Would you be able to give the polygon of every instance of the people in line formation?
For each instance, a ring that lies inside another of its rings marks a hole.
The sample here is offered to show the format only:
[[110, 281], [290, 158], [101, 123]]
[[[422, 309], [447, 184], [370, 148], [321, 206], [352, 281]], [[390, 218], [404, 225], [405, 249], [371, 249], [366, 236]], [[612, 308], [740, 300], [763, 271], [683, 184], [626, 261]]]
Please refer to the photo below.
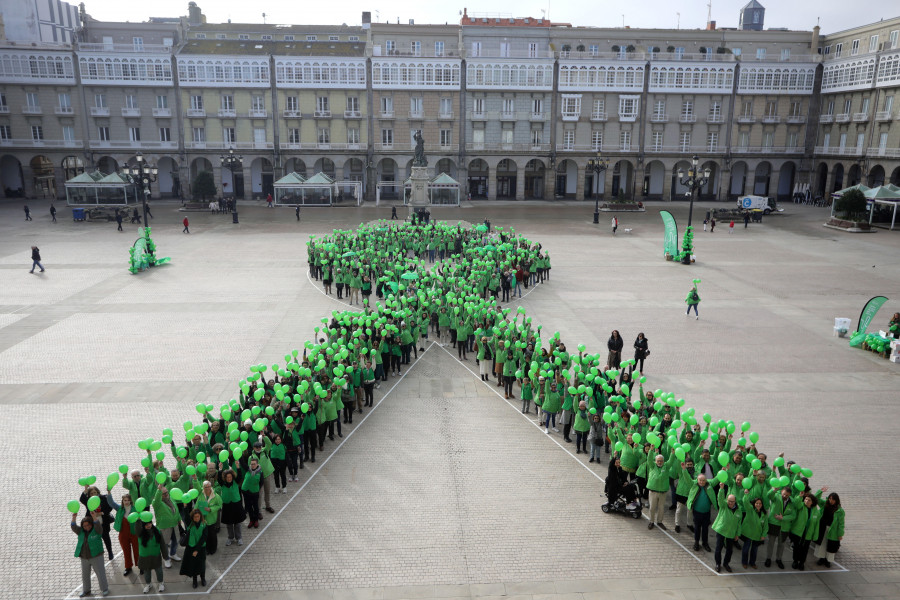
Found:
[[[755, 431], [733, 443], [735, 424], [703, 415], [705, 426], [669, 392], [644, 392], [645, 376], [633, 368], [650, 353], [643, 332], [634, 340], [635, 358], [618, 363], [623, 345], [618, 330], [611, 335], [606, 360], [580, 345], [570, 354], [558, 333], [548, 335], [520, 308], [503, 307], [498, 298], [503, 274], [523, 272], [524, 287], [549, 281], [550, 257], [537, 243], [499, 227], [489, 235], [485, 224], [472, 228], [438, 222], [423, 225], [382, 222], [308, 241], [309, 275], [324, 282], [340, 282], [349, 304], [359, 303], [359, 310], [335, 311], [313, 329], [314, 338], [284, 357], [284, 365], [254, 365], [237, 386], [236, 397], [218, 408], [198, 403], [199, 423], [184, 422], [184, 444], [172, 429], [164, 429], [161, 438], [139, 440], [140, 469], [124, 465], [107, 477], [105, 495], [93, 476], [81, 477], [82, 497], [68, 504], [78, 541], [74, 555], [82, 560], [83, 596], [91, 595], [90, 572], [96, 573], [102, 594], [108, 592], [103, 555], [113, 558], [111, 531], [115, 530], [123, 555], [125, 577], [136, 567], [149, 594], [155, 573], [158, 591], [165, 590], [164, 569], [180, 562], [179, 574], [190, 578], [194, 587], [206, 586], [206, 557], [216, 553], [224, 524], [226, 546], [243, 545], [243, 526], [255, 528], [272, 512], [271, 494], [285, 494], [307, 462], [314, 463], [328, 441], [343, 437], [342, 426], [373, 405], [373, 389], [416, 359], [432, 333], [443, 346], [455, 346], [462, 361], [472, 352], [483, 381], [503, 387], [506, 399], [512, 399], [518, 389], [524, 414], [534, 409], [547, 435], [561, 424], [566, 443], [575, 430], [577, 452], [598, 463], [613, 450], [610, 472], [621, 483], [637, 480], [641, 494], [651, 495], [651, 527], [665, 528], [662, 517], [667, 492], [676, 511], [676, 534], [686, 525], [707, 551], [709, 523], [717, 536], [716, 564], [728, 570], [732, 549], [743, 539], [742, 563], [755, 568], [757, 547], [767, 539], [766, 566], [774, 547], [779, 568], [785, 540], [791, 540], [794, 567], [802, 570], [812, 541], [821, 565], [830, 566], [843, 536], [844, 514], [836, 493], [820, 499], [826, 488], [813, 495], [808, 482], [812, 472], [778, 456], [769, 468], [766, 455], [757, 451]], [[81, 503], [87, 508], [84, 518], [77, 518]]]

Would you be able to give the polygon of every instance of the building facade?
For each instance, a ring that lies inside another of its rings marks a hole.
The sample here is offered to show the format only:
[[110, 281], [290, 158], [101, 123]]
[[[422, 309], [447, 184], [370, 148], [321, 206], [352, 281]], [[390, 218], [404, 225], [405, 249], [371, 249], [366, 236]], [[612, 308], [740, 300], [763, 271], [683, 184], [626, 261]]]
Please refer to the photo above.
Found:
[[[361, 26], [311, 25], [209, 24], [194, 4], [188, 17], [140, 23], [104, 23], [83, 15], [74, 44], [26, 43], [0, 39], [0, 191], [6, 196], [61, 197], [65, 180], [83, 170], [113, 171], [132, 163], [139, 152], [160, 168], [153, 196], [189, 195], [189, 185], [200, 171], [211, 171], [220, 191], [242, 197], [264, 197], [278, 178], [292, 171], [308, 176], [320, 171], [340, 182], [344, 197], [397, 198], [410, 171], [416, 131], [422, 130], [430, 169], [453, 176], [473, 199], [636, 198], [677, 200], [686, 194], [675, 175], [696, 153], [713, 174], [700, 197], [723, 200], [750, 193], [788, 198], [799, 184], [810, 184], [813, 194], [824, 194], [854, 183], [900, 182], [900, 130], [894, 96], [900, 85], [900, 17], [822, 37], [817, 31], [709, 29], [701, 30], [655, 30], [577, 27], [534, 19], [463, 16], [459, 25], [374, 24], [364, 12]], [[242, 158], [242, 168], [233, 173], [222, 167], [222, 156], [232, 150]], [[609, 160], [609, 168], [598, 176], [588, 166], [599, 155]]]

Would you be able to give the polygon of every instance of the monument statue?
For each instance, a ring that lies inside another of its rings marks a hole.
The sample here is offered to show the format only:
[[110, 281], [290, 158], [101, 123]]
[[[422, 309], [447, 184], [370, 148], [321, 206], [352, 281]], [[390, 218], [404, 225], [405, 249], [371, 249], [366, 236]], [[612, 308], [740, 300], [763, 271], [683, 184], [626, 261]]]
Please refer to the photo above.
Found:
[[424, 150], [424, 140], [421, 130], [417, 130], [414, 137], [416, 144], [414, 152], [414, 158], [412, 162], [412, 166], [427, 167], [428, 163]]

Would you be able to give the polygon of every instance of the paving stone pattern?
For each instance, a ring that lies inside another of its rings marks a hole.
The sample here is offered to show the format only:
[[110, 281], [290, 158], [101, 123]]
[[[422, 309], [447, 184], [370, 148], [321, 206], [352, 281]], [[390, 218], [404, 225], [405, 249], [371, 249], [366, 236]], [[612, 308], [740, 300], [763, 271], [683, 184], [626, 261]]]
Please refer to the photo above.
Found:
[[[508, 224], [544, 245], [553, 258], [552, 280], [521, 300], [535, 320], [570, 343], [602, 349], [611, 329], [619, 329], [628, 345], [639, 330], [648, 336], [652, 353], [645, 366], [653, 388], [671, 389], [702, 412], [752, 423], [770, 457], [781, 450], [815, 471], [814, 483], [839, 491], [847, 511], [847, 535], [837, 561], [852, 572], [718, 576], [660, 531], [647, 532], [645, 522], [599, 514], [604, 465], [588, 465], [554, 434], [547, 436], [471, 373], [443, 349], [434, 345], [400, 383], [393, 378], [376, 397], [396, 386], [377, 408], [319, 456], [317, 476], [304, 469], [303, 492], [272, 498], [276, 510], [290, 503], [266, 529], [246, 534], [246, 546], [222, 548], [209, 564], [214, 599], [392, 600], [507, 596], [530, 600], [599, 600], [605, 598], [900, 598], [900, 505], [890, 442], [897, 420], [898, 367], [830, 336], [834, 316], [855, 318], [867, 298], [880, 293], [891, 298], [873, 324], [880, 328], [900, 306], [899, 236], [892, 232], [853, 237], [822, 228], [822, 209], [789, 206], [787, 213], [731, 235], [696, 233], [700, 262], [690, 268], [661, 260], [662, 227], [654, 204], [645, 215], [618, 215], [633, 234], [613, 237], [606, 226], [592, 226], [586, 205], [530, 203], [433, 210], [433, 217]], [[285, 351], [302, 346], [321, 316], [341, 306], [305, 277], [305, 243], [309, 235], [389, 215], [387, 208], [306, 210], [299, 225], [291, 213], [247, 205], [237, 227], [221, 215], [191, 214], [192, 235], [182, 234], [177, 204], [155, 204], [154, 239], [172, 264], [134, 276], [127, 272], [127, 248], [137, 234], [116, 232], [113, 224], [71, 223], [64, 208], [53, 226], [40, 202], [32, 202], [35, 222], [20, 222], [21, 206], [0, 203], [0, 397], [7, 433], [0, 441], [9, 464], [0, 471], [0, 498], [11, 524], [0, 529], [0, 600], [64, 598], [81, 584], [64, 504], [80, 492], [74, 480], [90, 473], [102, 478], [123, 462], [133, 465], [141, 458], [134, 442], [196, 417], [192, 407], [201, 401], [221, 406], [251, 362], [282, 362]], [[683, 299], [693, 277], [701, 277], [701, 320], [685, 319]], [[140, 595], [140, 586], [121, 577], [121, 557], [109, 566], [113, 595]], [[47, 273], [29, 275], [31, 244], [40, 245]], [[195, 596], [174, 568], [166, 573], [173, 594]], [[668, 204], [683, 228], [686, 206]]]

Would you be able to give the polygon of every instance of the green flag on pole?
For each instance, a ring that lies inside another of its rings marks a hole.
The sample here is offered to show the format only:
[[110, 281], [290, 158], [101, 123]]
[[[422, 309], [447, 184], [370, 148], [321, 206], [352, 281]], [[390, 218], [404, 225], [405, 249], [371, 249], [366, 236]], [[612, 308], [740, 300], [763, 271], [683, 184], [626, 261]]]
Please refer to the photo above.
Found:
[[869, 326], [875, 315], [881, 307], [888, 299], [883, 296], [876, 296], [869, 300], [861, 312], [858, 324], [857, 331], [861, 334], [865, 334]]
[[675, 219], [670, 212], [664, 210], [660, 212], [665, 227], [664, 244], [664, 254], [669, 254], [675, 257], [678, 253], [678, 236], [677, 225]]

